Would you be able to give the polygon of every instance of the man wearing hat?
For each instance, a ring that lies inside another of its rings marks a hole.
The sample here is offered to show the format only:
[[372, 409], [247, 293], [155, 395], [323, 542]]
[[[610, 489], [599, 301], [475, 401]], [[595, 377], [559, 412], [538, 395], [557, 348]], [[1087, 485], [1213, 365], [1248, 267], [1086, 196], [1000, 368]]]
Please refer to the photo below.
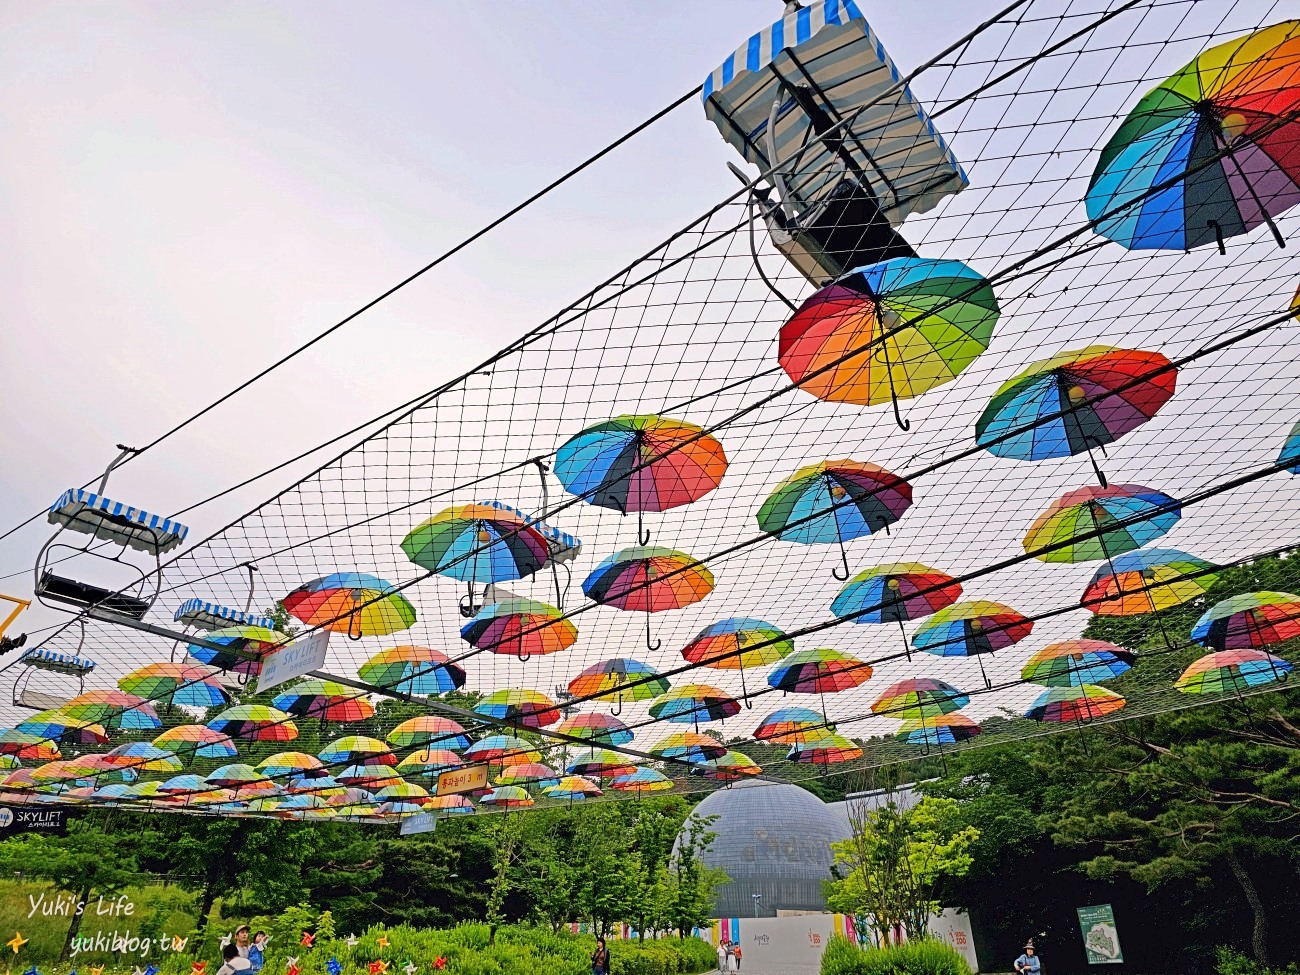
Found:
[[1014, 964], [1015, 971], [1021, 975], [1039, 975], [1041, 968], [1041, 963], [1036, 954], [1031, 938], [1024, 947], [1023, 953], [1017, 958]]

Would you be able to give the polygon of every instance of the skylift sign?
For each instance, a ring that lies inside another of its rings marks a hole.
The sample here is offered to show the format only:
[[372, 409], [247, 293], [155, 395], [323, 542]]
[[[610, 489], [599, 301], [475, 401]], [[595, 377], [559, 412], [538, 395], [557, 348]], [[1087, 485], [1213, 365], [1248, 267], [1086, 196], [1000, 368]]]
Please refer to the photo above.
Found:
[[31, 833], [46, 835], [61, 835], [66, 832], [68, 817], [68, 810], [0, 806], [0, 840], [19, 835]]
[[325, 662], [330, 633], [329, 629], [321, 629], [300, 640], [293, 642], [273, 651], [262, 658], [262, 665], [256, 688], [259, 693], [270, 689], [292, 679], [322, 668]]

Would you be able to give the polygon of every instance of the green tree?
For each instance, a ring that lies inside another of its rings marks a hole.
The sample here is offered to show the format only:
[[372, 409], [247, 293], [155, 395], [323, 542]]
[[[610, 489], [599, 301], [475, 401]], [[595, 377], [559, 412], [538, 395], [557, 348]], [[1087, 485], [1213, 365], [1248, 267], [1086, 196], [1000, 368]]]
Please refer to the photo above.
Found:
[[711, 828], [718, 816], [699, 816], [692, 814], [686, 820], [666, 870], [667, 877], [664, 886], [664, 896], [667, 906], [666, 915], [672, 927], [684, 938], [696, 927], [707, 925], [711, 916], [714, 890], [728, 879], [721, 871], [707, 869], [701, 858], [711, 847], [717, 835]]

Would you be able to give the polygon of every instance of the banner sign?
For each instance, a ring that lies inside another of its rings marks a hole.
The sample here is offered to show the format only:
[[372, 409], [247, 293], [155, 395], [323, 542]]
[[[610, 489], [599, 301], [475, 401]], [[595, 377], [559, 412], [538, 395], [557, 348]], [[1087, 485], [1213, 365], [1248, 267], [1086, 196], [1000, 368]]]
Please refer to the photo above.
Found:
[[430, 813], [418, 813], [403, 817], [399, 830], [399, 835], [404, 836], [425, 833], [435, 831], [437, 824], [437, 817]]
[[68, 810], [44, 808], [31, 808], [0, 806], [0, 839], [26, 834], [61, 835], [66, 833]]
[[474, 765], [444, 771], [439, 775], [436, 792], [438, 796], [476, 791], [488, 787], [488, 765]]
[[1111, 905], [1105, 904], [1076, 908], [1088, 964], [1118, 964], [1124, 962]]
[[320, 669], [324, 666], [330, 633], [328, 629], [321, 629], [304, 638], [274, 650], [262, 658], [262, 664], [256, 687], [259, 693], [270, 689], [289, 680]]

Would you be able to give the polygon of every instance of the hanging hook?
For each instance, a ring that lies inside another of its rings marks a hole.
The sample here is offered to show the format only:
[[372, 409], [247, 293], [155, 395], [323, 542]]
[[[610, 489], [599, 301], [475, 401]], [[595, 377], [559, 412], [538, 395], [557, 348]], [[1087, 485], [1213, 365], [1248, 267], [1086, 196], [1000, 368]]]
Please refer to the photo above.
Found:
[[742, 698], [743, 706], [748, 710], [752, 710], [754, 705], [752, 700], [747, 691], [744, 669], [743, 666], [740, 670], [742, 685]]
[[623, 696], [621, 692], [617, 696], [615, 706], [611, 708], [611, 714], [616, 717], [621, 715], [623, 707]]
[[1087, 450], [1088, 456], [1100, 486], [1104, 489], [1108, 487], [1108, 481], [1104, 473], [1100, 468], [1093, 454], [1091, 446]]
[[359, 641], [364, 635], [362, 628], [361, 618], [359, 610], [355, 610], [348, 616], [348, 623], [347, 638], [354, 641]]
[[243, 564], [248, 571], [249, 577], [249, 589], [244, 608], [245, 613], [250, 612], [254, 596], [255, 582], [255, 574], [259, 571], [253, 563], [249, 562]]
[[463, 618], [472, 618], [477, 612], [480, 607], [475, 605], [474, 587], [472, 582], [468, 582], [468, 594], [459, 601], [459, 611]]
[[519, 648], [516, 653], [517, 659], [521, 662], [525, 662], [530, 659], [531, 655], [530, 653], [524, 651], [524, 643], [521, 637], [518, 644]]
[[837, 523], [837, 538], [841, 554], [843, 570], [843, 575], [840, 574], [837, 567], [833, 567], [831, 571], [832, 576], [839, 581], [847, 581], [851, 575], [851, 570], [847, 556], [847, 552], [842, 538], [839, 533]]
[[642, 546], [648, 545], [651, 539], [651, 534], [649, 530], [643, 529], [643, 511], [638, 510], [638, 544]]
[[901, 617], [900, 617], [898, 622], [903, 639], [905, 656], [908, 661], [912, 660], [910, 642]]
[[882, 342], [882, 350], [889, 387], [892, 407], [897, 424], [902, 430], [907, 431], [911, 428], [910, 422], [902, 417], [892, 373], [892, 366], [889, 359], [888, 342], [889, 338], [887, 334]]
[[653, 652], [659, 650], [662, 645], [661, 641], [652, 641], [652, 637], [650, 616], [647, 612], [646, 619], [646, 643], [647, 649]]
[[986, 689], [991, 689], [992, 685], [991, 682], [987, 676], [982, 660], [982, 654], [976, 654], [977, 661], [979, 664], [981, 675], [985, 683]]
[[1226, 256], [1226, 248], [1221, 226], [1217, 220], [1208, 220], [1206, 224], [1214, 230], [1215, 236], [1220, 254]]

